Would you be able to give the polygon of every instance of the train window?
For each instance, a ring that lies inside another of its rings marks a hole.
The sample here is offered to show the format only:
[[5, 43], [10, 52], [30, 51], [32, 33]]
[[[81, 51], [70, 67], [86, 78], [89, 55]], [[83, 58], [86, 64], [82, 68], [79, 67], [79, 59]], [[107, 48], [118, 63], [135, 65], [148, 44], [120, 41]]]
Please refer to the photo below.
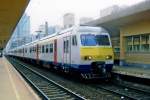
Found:
[[33, 47], [33, 52], [35, 52], [35, 47]]
[[42, 47], [43, 46], [39, 45], [39, 53], [42, 53]]
[[32, 51], [34, 54], [34, 47], [32, 47]]
[[48, 45], [46, 45], [46, 53], [48, 53]]
[[32, 53], [32, 47], [30, 47], [30, 53]]
[[98, 45], [108, 45], [106, 46], [110, 45], [109, 39], [108, 35], [96, 35], [95, 38], [96, 36], [96, 41]]
[[35, 52], [35, 47], [33, 47], [33, 52]]
[[68, 53], [69, 51], [69, 41], [67, 40], [68, 41], [64, 41], [64, 53]]
[[44, 53], [44, 45], [42, 45], [42, 53]]
[[76, 36], [75, 34], [73, 37], [72, 35], [72, 45], [75, 46], [77, 45], [77, 41]]
[[34, 47], [32, 47], [32, 54], [34, 51]]
[[29, 48], [29, 53], [31, 53], [31, 48]]
[[31, 47], [31, 54], [33, 51], [33, 47]]
[[66, 53], [70, 52], [69, 51], [69, 40], [67, 40], [66, 43]]
[[31, 54], [33, 51], [33, 47], [31, 47]]
[[81, 44], [84, 46], [94, 46], [98, 45], [103, 46], [109, 46], [110, 44], [108, 35], [101, 35], [87, 34], [82, 34], [81, 37]]
[[50, 53], [53, 53], [53, 44], [50, 44], [50, 48], [49, 51], [50, 49]]
[[25, 53], [24, 48], [22, 50], [23, 53]]
[[65, 54], [66, 50], [66, 41], [64, 41], [63, 47], [64, 45], [64, 50], [63, 50]]
[[96, 40], [95, 37], [95, 35], [93, 34], [82, 34], [81, 37], [81, 44], [84, 46], [96, 46], [96, 44], [97, 44], [95, 40]]
[[37, 52], [37, 46], [35, 46], [35, 52]]
[[36, 52], [37, 48], [36, 50], [36, 45], [34, 48], [34, 52]]
[[38, 48], [38, 52], [41, 53], [41, 45], [39, 45]]

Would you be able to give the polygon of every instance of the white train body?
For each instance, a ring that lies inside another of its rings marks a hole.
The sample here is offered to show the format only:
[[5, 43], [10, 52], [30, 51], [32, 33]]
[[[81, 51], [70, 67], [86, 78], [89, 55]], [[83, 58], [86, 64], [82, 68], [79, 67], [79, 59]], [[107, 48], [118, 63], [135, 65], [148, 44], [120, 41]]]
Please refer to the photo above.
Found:
[[[35, 63], [38, 64], [46, 65], [46, 67], [54, 67], [58, 69], [64, 70], [66, 72], [75, 72], [80, 73], [83, 77], [88, 78], [95, 74], [110, 73], [113, 65], [113, 59], [114, 59], [110, 37], [106, 30], [102, 29], [104, 28], [96, 27], [83, 26], [79, 26], [77, 27], [73, 27], [60, 32], [43, 38], [19, 47], [10, 50], [8, 54], [11, 56], [15, 56], [21, 58], [30, 60]], [[92, 69], [93, 70], [95, 71], [93, 73]], [[96, 67], [93, 66], [98, 66]], [[98, 71], [95, 70], [100, 70]], [[106, 75], [101, 75], [104, 76]]]

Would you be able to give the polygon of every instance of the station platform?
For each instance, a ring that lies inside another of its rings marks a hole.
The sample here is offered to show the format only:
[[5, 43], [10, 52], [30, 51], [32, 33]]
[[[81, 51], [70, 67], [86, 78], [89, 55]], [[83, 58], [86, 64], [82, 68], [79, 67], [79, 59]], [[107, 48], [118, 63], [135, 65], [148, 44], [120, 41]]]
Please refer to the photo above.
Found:
[[25, 81], [16, 70], [8, 61], [5, 57], [1, 58], [0, 59], [0, 100], [40, 100], [40, 98], [38, 96]]
[[134, 67], [130, 66], [132, 67], [126, 66], [114, 66], [113, 71], [113, 73], [116, 73], [126, 75], [133, 76], [137, 77], [142, 78], [150, 79], [150, 67], [149, 69], [147, 68], [141, 68], [133, 66]]

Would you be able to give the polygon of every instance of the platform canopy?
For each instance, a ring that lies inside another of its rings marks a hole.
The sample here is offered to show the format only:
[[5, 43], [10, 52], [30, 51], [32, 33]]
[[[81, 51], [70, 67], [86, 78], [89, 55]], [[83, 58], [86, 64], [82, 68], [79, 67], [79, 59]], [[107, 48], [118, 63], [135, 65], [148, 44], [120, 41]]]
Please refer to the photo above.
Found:
[[30, 0], [1, 0], [0, 3], [0, 49], [4, 47], [5, 47], [6, 44], [8, 40], [12, 34], [12, 33], [20, 19], [24, 12]]
[[125, 25], [129, 25], [127, 24], [133, 23], [137, 21], [141, 21], [143, 20], [150, 19], [150, 1], [148, 0], [145, 1], [140, 3], [133, 6], [128, 7], [123, 9], [119, 11], [103, 17], [99, 18], [88, 23], [86, 24], [89, 25], [96, 26], [100, 26], [104, 27], [112, 33], [111, 35], [118, 36], [119, 36], [120, 32], [119, 28]]

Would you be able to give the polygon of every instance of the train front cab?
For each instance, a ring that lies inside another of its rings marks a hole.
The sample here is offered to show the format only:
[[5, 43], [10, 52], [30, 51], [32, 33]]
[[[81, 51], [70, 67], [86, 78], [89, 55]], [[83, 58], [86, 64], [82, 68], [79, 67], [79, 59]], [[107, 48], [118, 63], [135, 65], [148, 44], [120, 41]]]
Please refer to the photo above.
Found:
[[110, 41], [110, 37], [108, 33], [103, 33], [99, 34], [82, 34], [80, 35], [81, 41], [80, 51], [81, 61], [80, 59], [82, 65], [79, 66], [79, 68], [81, 72], [81, 76], [86, 79], [101, 78], [107, 78], [111, 77], [111, 73], [113, 65], [114, 60], [114, 56], [112, 46]]

